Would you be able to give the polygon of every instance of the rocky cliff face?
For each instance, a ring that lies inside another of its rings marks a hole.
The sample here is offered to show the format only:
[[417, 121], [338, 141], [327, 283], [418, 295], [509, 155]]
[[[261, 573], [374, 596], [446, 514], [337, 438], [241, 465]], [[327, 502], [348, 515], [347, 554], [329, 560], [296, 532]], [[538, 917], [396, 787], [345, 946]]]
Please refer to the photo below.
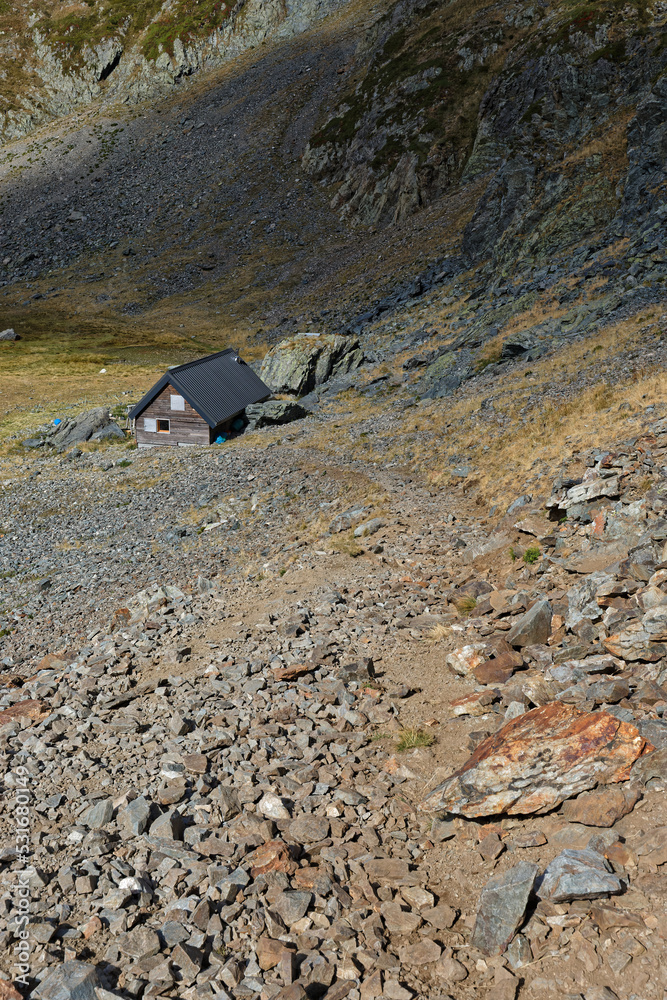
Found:
[[[446, 327], [452, 369], [431, 372], [429, 393], [439, 394], [469, 377], [479, 360], [468, 356], [528, 312], [524, 343], [580, 335], [608, 317], [663, 298], [667, 270], [666, 205], [667, 85], [665, 81], [664, 4], [488, 3], [477, 0], [379, 0], [371, 7], [362, 0], [241, 0], [229, 9], [221, 0], [115, 1], [107, 9], [87, 5], [83, 15], [37, 16], [9, 35], [0, 2], [0, 44], [15, 55], [3, 63], [0, 87], [5, 137], [93, 100], [107, 103], [106, 113], [63, 120], [35, 141], [8, 143], [0, 160], [0, 285], [12, 306], [36, 308], [33, 301], [66, 296], [79, 283], [89, 308], [137, 315], [176, 295], [190, 296], [207, 315], [226, 315], [271, 342], [302, 329], [359, 335], [383, 316], [389, 340], [404, 321], [394, 313], [435, 302], [433, 324]], [[177, 99], [123, 113], [118, 104], [176, 91], [180, 80], [220, 64], [254, 45], [253, 55]], [[320, 29], [293, 37], [331, 13]]]
[[8, 67], [0, 76], [0, 138], [6, 141], [25, 135], [48, 119], [66, 114], [95, 100], [133, 102], [167, 94], [179, 81], [201, 71], [214, 68], [271, 38], [283, 38], [302, 32], [342, 4], [346, 0], [236, 0], [236, 4], [212, 0], [200, 0], [194, 6], [192, 0], [148, 0], [128, 6], [125, 0], [116, 0], [100, 10], [94, 1], [74, 13], [38, 15], [25, 10], [23, 17], [0, 10], [0, 30], [6, 23], [5, 39], [0, 38], [0, 60]]
[[665, 77], [664, 6], [624, 5], [495, 5], [471, 11], [468, 4], [404, 2], [360, 44], [335, 108], [315, 132], [302, 161], [310, 176], [331, 188], [333, 208], [354, 224], [383, 226], [402, 219], [450, 192], [462, 196], [470, 211], [461, 246], [471, 262], [493, 256], [502, 268], [522, 257], [538, 265], [582, 240], [613, 240], [636, 231], [638, 223], [659, 222], [658, 211], [665, 198], [666, 84]]

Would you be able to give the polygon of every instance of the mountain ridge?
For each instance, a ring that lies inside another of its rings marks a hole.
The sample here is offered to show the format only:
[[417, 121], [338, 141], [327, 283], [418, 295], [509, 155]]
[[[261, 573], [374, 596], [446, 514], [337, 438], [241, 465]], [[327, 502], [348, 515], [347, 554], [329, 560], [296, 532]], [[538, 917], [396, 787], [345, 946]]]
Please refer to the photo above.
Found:
[[[26, 6], [22, 25], [18, 7], [13, 7], [10, 39], [0, 45], [0, 52], [16, 65], [20, 57], [23, 63], [13, 78], [6, 73], [0, 95], [0, 139], [11, 140], [29, 134], [36, 126], [80, 109], [94, 101], [135, 104], [149, 99], [166, 97], [176, 84], [193, 75], [212, 70], [273, 38], [286, 38], [299, 33], [342, 5], [346, 0], [237, 0], [231, 5], [218, 0], [147, 0], [131, 5], [125, 0], [97, 1], [75, 4], [40, 3], [37, 11]], [[10, 22], [9, 3], [0, 8], [0, 25]]]

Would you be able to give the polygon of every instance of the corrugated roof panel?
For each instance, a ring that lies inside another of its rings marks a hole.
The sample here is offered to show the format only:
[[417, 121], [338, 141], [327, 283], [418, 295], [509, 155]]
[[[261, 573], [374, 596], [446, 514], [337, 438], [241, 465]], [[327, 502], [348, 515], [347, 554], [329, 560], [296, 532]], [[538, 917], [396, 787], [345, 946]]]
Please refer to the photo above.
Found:
[[241, 360], [232, 348], [222, 352], [170, 369], [131, 411], [130, 416], [134, 420], [169, 381], [179, 391], [212, 428], [233, 417], [251, 404], [263, 401], [271, 395], [271, 391], [245, 362]]

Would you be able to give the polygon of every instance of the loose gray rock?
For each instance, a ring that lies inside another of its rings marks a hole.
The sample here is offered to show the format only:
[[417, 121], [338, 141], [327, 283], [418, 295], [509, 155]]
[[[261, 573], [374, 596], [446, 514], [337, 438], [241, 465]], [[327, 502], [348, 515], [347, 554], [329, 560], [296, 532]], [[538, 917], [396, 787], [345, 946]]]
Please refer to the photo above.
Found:
[[101, 986], [98, 971], [94, 965], [75, 960], [71, 960], [63, 963], [49, 972], [32, 994], [42, 1000], [97, 1000], [96, 987]]
[[290, 837], [299, 844], [309, 844], [316, 843], [323, 840], [328, 837], [330, 824], [328, 818], [306, 814], [302, 814], [290, 824], [288, 829]]
[[177, 809], [171, 809], [155, 819], [151, 825], [149, 830], [150, 836], [155, 837], [167, 838], [174, 840], [180, 840], [182, 836], [183, 826], [183, 820]]
[[375, 670], [373, 658], [367, 657], [363, 657], [358, 660], [353, 662], [341, 664], [338, 670], [340, 676], [345, 680], [367, 680], [375, 677]]
[[223, 822], [226, 822], [241, 812], [241, 805], [237, 793], [231, 788], [223, 786], [219, 786], [214, 791], [212, 796], [218, 804]]
[[333, 534], [348, 530], [358, 524], [369, 511], [367, 507], [353, 507], [343, 512], [335, 517], [330, 524], [328, 530]]
[[540, 899], [548, 899], [554, 902], [562, 902], [577, 899], [592, 899], [620, 893], [623, 887], [621, 880], [612, 871], [611, 866], [601, 854], [594, 850], [587, 848], [580, 850], [566, 849], [549, 864], [536, 884], [536, 893]]
[[96, 803], [87, 810], [82, 818], [84, 824], [92, 829], [100, 829], [107, 825], [113, 817], [114, 809], [112, 799], [106, 799]]
[[552, 609], [548, 600], [542, 599], [535, 602], [532, 608], [523, 615], [507, 634], [507, 642], [514, 647], [521, 648], [529, 645], [546, 643], [551, 631]]
[[126, 831], [132, 835], [140, 835], [146, 830], [150, 816], [151, 805], [144, 797], [140, 797], [131, 801], [128, 805], [119, 815], [119, 822]]
[[15, 341], [18, 339], [18, 335], [16, 333], [13, 328], [8, 328], [1, 332], [0, 333], [0, 341]]
[[374, 518], [357, 526], [354, 531], [354, 537], [366, 537], [374, 534], [384, 526], [384, 521], [379, 518]]
[[667, 721], [660, 719], [645, 719], [637, 722], [637, 727], [642, 736], [650, 742], [658, 750], [667, 749]]
[[532, 495], [524, 494], [519, 497], [512, 502], [507, 509], [507, 514], [513, 514], [518, 510], [532, 501]]
[[62, 452], [77, 444], [90, 440], [93, 436], [111, 423], [110, 411], [102, 406], [85, 412], [73, 418], [66, 418], [49, 436], [48, 441], [58, 452]]
[[118, 937], [118, 946], [122, 953], [138, 960], [151, 957], [160, 951], [160, 941], [158, 935], [152, 928], [142, 925], [134, 928]]
[[491, 878], [482, 890], [471, 940], [471, 944], [487, 955], [501, 954], [508, 945], [523, 919], [530, 894], [539, 870], [538, 865], [527, 862], [521, 862], [509, 870]]
[[310, 892], [298, 891], [284, 891], [272, 905], [272, 909], [279, 914], [287, 926], [290, 926], [305, 915], [311, 903], [312, 895]]
[[169, 721], [169, 728], [174, 735], [179, 736], [185, 735], [190, 730], [190, 723], [182, 717], [179, 713], [175, 713]]
[[219, 892], [222, 903], [231, 903], [236, 897], [239, 891], [243, 889], [250, 881], [250, 877], [246, 871], [240, 867], [230, 873], [227, 871], [218, 881], [212, 880], [214, 887]]
[[114, 422], [112, 422], [97, 431], [92, 435], [91, 440], [111, 440], [116, 439], [125, 440], [126, 436], [122, 429]]

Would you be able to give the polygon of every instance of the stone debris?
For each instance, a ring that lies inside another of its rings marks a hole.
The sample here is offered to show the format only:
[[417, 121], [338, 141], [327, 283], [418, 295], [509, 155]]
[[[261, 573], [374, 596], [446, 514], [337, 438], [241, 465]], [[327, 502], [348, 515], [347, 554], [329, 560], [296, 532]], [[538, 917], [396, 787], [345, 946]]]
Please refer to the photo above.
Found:
[[101, 441], [107, 439], [125, 440], [126, 436], [122, 429], [112, 420], [109, 410], [103, 407], [99, 407], [81, 413], [74, 417], [67, 417], [57, 424], [44, 429], [40, 436], [27, 439], [31, 448], [42, 444], [54, 449], [58, 453], [63, 453], [73, 448], [77, 445], [90, 440]]
[[455, 673], [461, 676], [465, 676], [479, 668], [487, 660], [484, 655], [486, 648], [485, 644], [480, 643], [463, 646], [450, 653], [446, 658], [447, 666]]
[[486, 955], [501, 954], [506, 948], [523, 920], [530, 895], [540, 866], [527, 862], [521, 862], [509, 870], [489, 880], [482, 891], [470, 943]]
[[613, 873], [612, 867], [601, 854], [591, 848], [581, 850], [565, 850], [548, 865], [536, 885], [536, 893], [539, 898], [559, 902], [563, 902], [576, 899], [594, 899], [622, 892], [623, 886], [621, 879]]
[[480, 744], [467, 762], [449, 778], [434, 789], [419, 806], [425, 812], [448, 812], [469, 817], [480, 817], [503, 813], [511, 815], [548, 812], [565, 800], [597, 785], [628, 780], [633, 762], [654, 749], [639, 733], [635, 727], [607, 713], [583, 713], [571, 705], [556, 702], [527, 712], [510, 722]]
[[13, 328], [8, 328], [0, 332], [0, 341], [15, 341], [19, 339], [16, 333]]
[[76, 960], [68, 960], [58, 967], [49, 972], [40, 982], [33, 994], [41, 1000], [98, 1000], [96, 989], [100, 984], [99, 974], [97, 969], [94, 965]]
[[545, 644], [551, 633], [552, 611], [550, 603], [546, 600], [539, 600], [526, 613], [510, 630], [507, 634], [508, 645], [520, 648], [536, 644]]
[[16, 703], [0, 711], [0, 727], [15, 720], [28, 720], [35, 721], [48, 714], [45, 704], [39, 700], [35, 699], [27, 699]]
[[575, 799], [570, 799], [564, 802], [561, 813], [568, 821], [582, 823], [588, 826], [603, 827], [612, 827], [616, 821], [630, 812], [642, 796], [639, 789], [635, 787], [615, 786], [608, 786], [601, 789], [581, 794]]
[[[46, 447], [25, 463], [66, 464], [86, 511], [48, 522], [56, 544], [89, 532], [93, 541], [43, 554], [38, 532], [28, 532], [3, 493], [3, 551], [13, 571], [21, 558], [36, 576], [22, 604], [15, 576], [2, 581], [17, 611], [0, 620], [8, 629], [0, 687], [0, 737], [7, 793], [16, 787], [16, 768], [28, 767], [34, 796], [34, 838], [29, 875], [38, 906], [31, 915], [35, 995], [146, 998], [392, 998], [583, 994], [599, 979], [649, 999], [664, 954], [661, 933], [666, 847], [667, 738], [662, 559], [667, 535], [659, 493], [629, 494], [632, 471], [619, 475], [620, 499], [599, 497], [570, 507], [566, 523], [549, 522], [531, 499], [494, 529], [517, 546], [538, 543], [544, 551], [538, 563], [516, 568], [476, 525], [436, 518], [440, 497], [423, 496], [423, 524], [403, 486], [382, 507], [319, 474], [304, 474], [297, 451], [252, 448], [244, 455], [189, 455], [187, 489], [178, 495], [184, 456], [151, 457], [170, 472], [163, 493], [150, 458], [133, 454], [133, 469], [151, 482], [145, 505], [140, 479], [133, 485], [137, 511], [104, 501], [104, 472], [85, 459], [58, 458]], [[8, 830], [5, 810], [1, 856], [6, 904], [0, 915], [0, 951], [9, 969], [16, 939], [10, 895], [22, 868]], [[321, 534], [284, 541], [285, 518], [310, 514], [319, 503]], [[144, 561], [145, 519], [163, 505], [166, 520], [151, 522], [150, 575]], [[356, 529], [363, 557], [335, 563]], [[36, 485], [42, 476], [20, 483], [27, 501], [40, 505]], [[583, 572], [570, 561], [593, 553], [602, 567]], [[179, 526], [178, 505], [194, 506], [196, 523]], [[294, 571], [318, 580], [306, 594]], [[265, 600], [260, 586], [266, 575], [277, 598]], [[67, 506], [53, 481], [54, 505]]]

